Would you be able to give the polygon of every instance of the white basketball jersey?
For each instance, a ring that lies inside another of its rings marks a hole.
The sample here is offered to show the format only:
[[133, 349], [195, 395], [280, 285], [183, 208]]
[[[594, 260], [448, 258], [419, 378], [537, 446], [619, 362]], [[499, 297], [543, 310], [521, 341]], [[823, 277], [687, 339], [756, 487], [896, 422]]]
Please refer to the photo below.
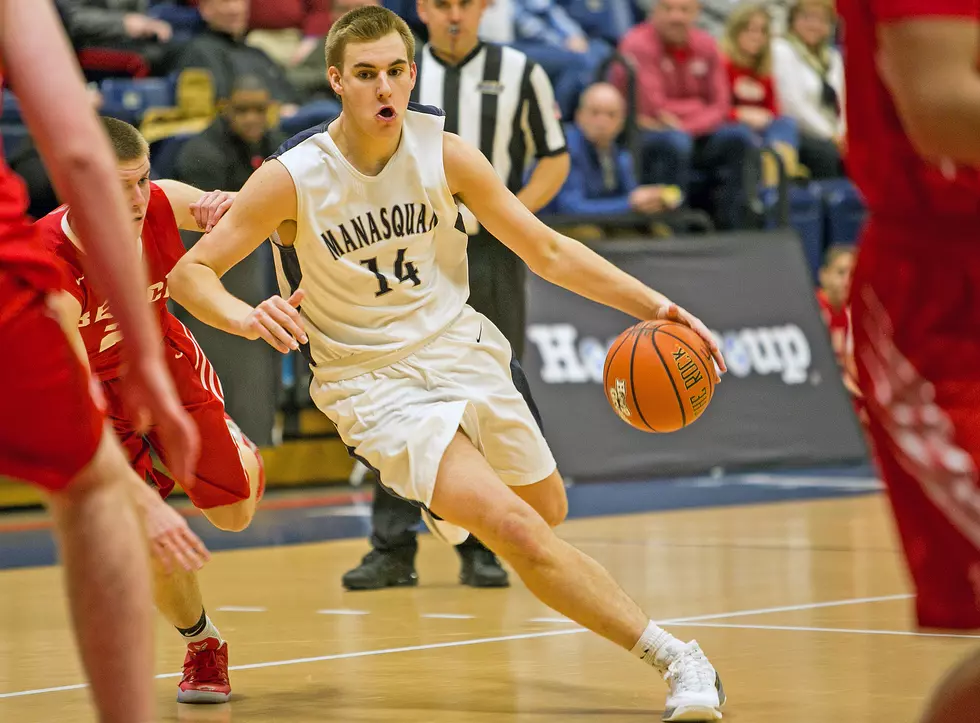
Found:
[[300, 287], [307, 293], [300, 309], [310, 341], [307, 354], [317, 378], [324, 382], [348, 378], [388, 365], [410, 354], [449, 326], [461, 312], [469, 295], [466, 256], [467, 239], [457, 205], [447, 184], [443, 162], [443, 112], [434, 108], [410, 103], [397, 150], [380, 173], [371, 177], [356, 170], [339, 150], [324, 124], [287, 142], [277, 160], [291, 173], [297, 192], [297, 233], [293, 247], [273, 245], [280, 290], [284, 298]]

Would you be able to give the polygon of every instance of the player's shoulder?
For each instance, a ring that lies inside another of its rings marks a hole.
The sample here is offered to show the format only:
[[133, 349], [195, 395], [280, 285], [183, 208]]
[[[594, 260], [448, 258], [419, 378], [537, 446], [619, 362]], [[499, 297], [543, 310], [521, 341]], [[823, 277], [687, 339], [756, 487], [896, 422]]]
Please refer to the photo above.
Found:
[[40, 239], [45, 248], [61, 256], [76, 257], [78, 250], [72, 240], [73, 233], [67, 223], [67, 206], [63, 205], [36, 221], [34, 225]]
[[82, 263], [79, 241], [67, 222], [67, 206], [61, 206], [35, 222], [34, 226], [40, 243], [59, 269], [62, 278], [61, 285], [78, 297], [78, 293], [87, 293], [89, 289]]
[[416, 115], [443, 118], [446, 116], [445, 111], [436, 106], [423, 104], [410, 101], [408, 104], [408, 112]]
[[288, 153], [294, 153], [306, 143], [317, 136], [327, 132], [329, 125], [335, 118], [331, 118], [321, 123], [303, 130], [295, 134], [280, 144], [276, 151], [266, 158], [266, 160], [271, 160], [280, 158]]

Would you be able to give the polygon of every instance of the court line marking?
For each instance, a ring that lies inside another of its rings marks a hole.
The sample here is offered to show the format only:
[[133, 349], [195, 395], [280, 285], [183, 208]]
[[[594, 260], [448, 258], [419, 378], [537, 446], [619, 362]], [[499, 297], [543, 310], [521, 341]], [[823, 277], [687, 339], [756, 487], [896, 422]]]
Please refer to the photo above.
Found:
[[217, 608], [217, 610], [223, 612], [267, 612], [268, 608], [264, 607], [234, 606], [225, 606]]
[[[503, 636], [425, 644], [376, 650], [360, 651], [269, 662], [230, 666], [229, 671], [247, 670], [370, 657], [381, 655], [452, 648], [474, 645], [562, 636], [590, 632], [584, 628], [577, 626], [569, 629], [542, 631]], [[852, 605], [907, 599], [913, 595], [901, 594], [887, 596], [869, 597], [738, 611], [668, 619], [657, 621], [662, 625], [677, 625], [728, 618]], [[88, 684], [75, 684], [47, 688], [0, 693], [0, 700], [4, 699], [85, 689]], [[153, 676], [158, 680], [181, 677], [182, 673], [164, 673]]]
[[539, 617], [530, 619], [529, 622], [536, 623], [555, 623], [574, 624], [574, 621], [567, 618], [561, 617]]
[[318, 614], [327, 615], [338, 615], [357, 616], [361, 616], [370, 614], [369, 611], [346, 609], [323, 609], [317, 611]]
[[972, 634], [934, 633], [911, 631], [881, 630], [837, 628], [774, 625], [697, 622], [685, 623], [681, 622], [673, 624], [678, 627], [684, 627], [763, 630], [801, 632], [840, 633], [846, 633], [866, 635], [879, 635], [940, 638], [980, 639], [980, 635]]

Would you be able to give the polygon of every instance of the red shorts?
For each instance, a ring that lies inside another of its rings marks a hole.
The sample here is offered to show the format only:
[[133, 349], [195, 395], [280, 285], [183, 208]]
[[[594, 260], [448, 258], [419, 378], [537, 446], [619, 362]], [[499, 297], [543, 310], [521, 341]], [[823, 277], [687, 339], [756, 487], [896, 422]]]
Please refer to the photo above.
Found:
[[[196, 485], [186, 493], [197, 509], [207, 509], [232, 504], [250, 498], [250, 483], [239, 452], [239, 443], [246, 445], [259, 457], [257, 449], [241, 432], [225, 411], [221, 386], [214, 370], [188, 329], [175, 321], [176, 327], [168, 330], [164, 338], [165, 352], [171, 374], [183, 405], [198, 427], [202, 451], [196, 472]], [[144, 436], [136, 433], [130, 421], [124, 414], [117, 382], [107, 382], [103, 384], [108, 403], [109, 417], [133, 467], [142, 478], [153, 482], [165, 499], [176, 485], [169, 476], [153, 467], [152, 450], [167, 465], [156, 431], [152, 429]]]
[[65, 488], [93, 458], [99, 446], [104, 426], [104, 417], [93, 398], [91, 379], [60, 325], [55, 312], [48, 306], [47, 295], [15, 276], [0, 270], [0, 396], [4, 413], [0, 414], [0, 475], [33, 483], [53, 493]]
[[973, 228], [974, 239], [963, 239], [964, 231], [941, 233], [934, 226], [916, 231], [872, 221], [863, 238], [852, 288], [855, 359], [880, 472], [885, 482], [916, 591], [918, 624], [927, 627], [962, 629], [980, 628], [980, 405], [980, 227]]

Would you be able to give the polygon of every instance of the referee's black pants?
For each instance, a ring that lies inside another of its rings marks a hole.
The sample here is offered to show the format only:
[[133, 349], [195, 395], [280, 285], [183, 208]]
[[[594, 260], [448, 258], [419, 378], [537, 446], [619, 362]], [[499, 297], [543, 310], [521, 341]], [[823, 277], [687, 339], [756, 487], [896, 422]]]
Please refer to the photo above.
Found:
[[[482, 230], [469, 238], [468, 251], [470, 294], [469, 305], [484, 315], [501, 330], [512, 346], [515, 359], [521, 360], [524, 349], [526, 313], [526, 267], [523, 261], [499, 241]], [[387, 493], [379, 484], [375, 483], [373, 507], [371, 544], [377, 550], [414, 556], [417, 546], [417, 531], [421, 521], [420, 509], [416, 505]], [[482, 548], [482, 543], [472, 535], [458, 547]]]

